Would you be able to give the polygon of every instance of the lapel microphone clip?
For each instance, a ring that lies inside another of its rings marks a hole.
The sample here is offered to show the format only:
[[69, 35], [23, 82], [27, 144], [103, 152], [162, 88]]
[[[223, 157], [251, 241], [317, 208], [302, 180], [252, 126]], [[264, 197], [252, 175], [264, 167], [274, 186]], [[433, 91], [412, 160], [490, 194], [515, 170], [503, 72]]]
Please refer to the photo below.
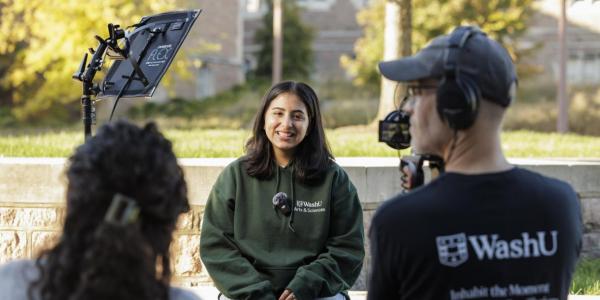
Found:
[[278, 210], [286, 216], [289, 216], [291, 213], [291, 202], [286, 193], [282, 192], [279, 192], [273, 196], [272, 201], [273, 205], [276, 210]]

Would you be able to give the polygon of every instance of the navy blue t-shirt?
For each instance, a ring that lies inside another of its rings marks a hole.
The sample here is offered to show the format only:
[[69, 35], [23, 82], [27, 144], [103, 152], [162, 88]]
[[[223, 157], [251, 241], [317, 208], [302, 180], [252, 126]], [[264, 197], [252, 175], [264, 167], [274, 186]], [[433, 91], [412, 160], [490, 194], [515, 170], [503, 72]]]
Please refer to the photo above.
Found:
[[478, 175], [467, 175], [455, 173], [445, 173], [430, 183], [407, 194], [399, 195], [389, 200], [378, 209], [372, 221], [370, 232], [370, 243], [372, 256], [368, 300], [406, 299], [566, 299], [575, 264], [581, 248], [582, 225], [579, 203], [574, 191], [567, 183], [519, 168], [514, 168], [508, 171]]

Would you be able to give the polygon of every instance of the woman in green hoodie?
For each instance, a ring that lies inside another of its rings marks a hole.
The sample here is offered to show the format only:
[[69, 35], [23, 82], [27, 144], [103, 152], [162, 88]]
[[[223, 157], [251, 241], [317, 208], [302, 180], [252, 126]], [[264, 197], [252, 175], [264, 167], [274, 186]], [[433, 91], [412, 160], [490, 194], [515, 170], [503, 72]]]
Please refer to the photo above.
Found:
[[221, 294], [220, 299], [253, 299], [285, 300], [344, 299], [346, 292], [356, 280], [361, 270], [364, 256], [364, 241], [362, 211], [356, 190], [344, 170], [335, 163], [324, 134], [317, 96], [311, 87], [303, 83], [288, 81], [273, 86], [266, 95], [254, 121], [253, 136], [246, 142], [246, 154], [226, 167], [218, 178], [210, 194], [204, 213], [201, 236], [201, 258]]

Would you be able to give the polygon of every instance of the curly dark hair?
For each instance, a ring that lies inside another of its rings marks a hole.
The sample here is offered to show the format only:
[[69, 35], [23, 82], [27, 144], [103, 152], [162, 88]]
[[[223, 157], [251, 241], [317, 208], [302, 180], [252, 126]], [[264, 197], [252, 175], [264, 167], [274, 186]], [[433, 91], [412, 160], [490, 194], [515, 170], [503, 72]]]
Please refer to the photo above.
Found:
[[260, 108], [255, 116], [252, 137], [247, 141], [245, 146], [246, 154], [243, 160], [245, 164], [247, 173], [251, 176], [261, 179], [267, 179], [273, 176], [275, 163], [273, 150], [264, 130], [265, 120], [265, 114], [271, 102], [280, 95], [287, 93], [295, 94], [306, 106], [309, 119], [309, 125], [306, 136], [298, 146], [295, 152], [294, 162], [295, 174], [301, 183], [312, 184], [319, 182], [331, 164], [333, 157], [325, 136], [317, 95], [311, 87], [305, 83], [292, 81], [284, 81], [273, 86], [264, 97]]
[[[41, 277], [29, 287], [29, 299], [38, 292], [43, 300], [86, 299], [168, 299], [168, 290], [170, 278], [169, 248], [177, 218], [181, 213], [189, 211], [186, 185], [182, 170], [178, 164], [170, 142], [161, 134], [152, 122], [141, 128], [123, 120], [102, 126], [96, 135], [80, 146], [70, 158], [66, 175], [68, 180], [66, 214], [62, 236], [54, 247], [42, 253], [35, 261]], [[134, 199], [140, 211], [137, 223], [124, 226], [103, 222], [106, 212], [116, 193]]]

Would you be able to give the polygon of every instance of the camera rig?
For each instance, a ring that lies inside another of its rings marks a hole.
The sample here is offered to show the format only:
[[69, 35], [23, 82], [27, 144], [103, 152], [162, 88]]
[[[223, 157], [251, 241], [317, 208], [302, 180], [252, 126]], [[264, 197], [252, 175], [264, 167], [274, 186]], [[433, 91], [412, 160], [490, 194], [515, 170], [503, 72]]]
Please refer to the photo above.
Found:
[[[429, 154], [414, 154], [400, 157], [400, 171], [402, 174], [402, 186], [405, 192], [409, 191], [424, 184], [425, 182], [425, 174], [423, 169], [425, 164], [429, 167], [431, 174], [431, 178], [435, 178], [444, 172], [444, 162], [442, 158], [438, 156]], [[399, 150], [410, 148], [411, 136], [409, 131], [410, 127], [410, 115], [401, 109], [390, 112], [383, 120], [379, 121], [379, 129], [378, 134], [379, 142], [384, 142], [391, 148]]]
[[[94, 97], [116, 97], [111, 113], [111, 120], [120, 98], [125, 97], [151, 97], [160, 81], [173, 60], [175, 55], [181, 46], [201, 10], [190, 10], [163, 13], [155, 15], [143, 17], [140, 22], [128, 27], [134, 30], [126, 31], [116, 24], [108, 24], [108, 37], [104, 39], [96, 34], [95, 38], [99, 43], [96, 49], [88, 48], [89, 52], [92, 56], [88, 65], [88, 53], [85, 53], [77, 72], [73, 74], [72, 78], [81, 81], [83, 86], [81, 100], [83, 126], [86, 141], [92, 134], [92, 126], [96, 121]], [[101, 84], [97, 84], [93, 82], [97, 72], [101, 70], [106, 56], [115, 60]], [[121, 63], [125, 61], [129, 63]]]

